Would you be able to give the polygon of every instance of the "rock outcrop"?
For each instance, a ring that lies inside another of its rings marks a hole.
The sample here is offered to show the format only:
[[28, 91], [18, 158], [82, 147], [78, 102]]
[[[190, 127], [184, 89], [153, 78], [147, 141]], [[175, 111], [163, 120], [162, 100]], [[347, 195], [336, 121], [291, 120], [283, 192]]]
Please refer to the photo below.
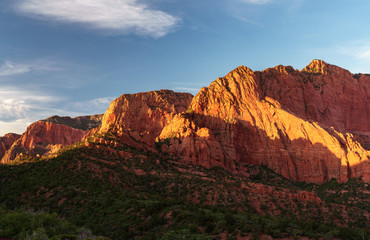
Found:
[[162, 149], [173, 155], [182, 157], [185, 162], [202, 165], [207, 167], [220, 166], [237, 172], [244, 163], [266, 165], [280, 174], [293, 180], [320, 183], [335, 178], [345, 181], [351, 177], [362, 177], [366, 182], [370, 182], [369, 153], [356, 139], [354, 132], [364, 137], [369, 136], [370, 118], [370, 77], [363, 75], [353, 75], [348, 71], [316, 59], [301, 71], [295, 70], [291, 67], [280, 66], [260, 72], [255, 72], [244, 66], [239, 67], [224, 77], [216, 80], [207, 88], [203, 88], [193, 99], [187, 112], [175, 116], [169, 124], [165, 126], [158, 139], [167, 143], [162, 145]]
[[99, 133], [113, 132], [122, 136], [129, 136], [137, 141], [143, 142], [149, 146], [153, 146], [156, 138], [160, 134], [162, 130], [172, 119], [175, 115], [186, 110], [190, 103], [193, 97], [190, 93], [179, 93], [168, 90], [161, 90], [159, 91], [155, 91], [132, 94], [125, 94], [114, 100], [104, 115]]
[[68, 126], [49, 122], [39, 121], [30, 125], [22, 136], [12, 144], [11, 148], [7, 150], [1, 160], [1, 163], [8, 163], [13, 161], [21, 156], [30, 156], [34, 157], [46, 155], [56, 152], [66, 145], [70, 145], [77, 142], [81, 141], [86, 132], [82, 130], [73, 128]]
[[50, 122], [66, 125], [71, 127], [74, 128], [84, 130], [90, 130], [92, 129], [100, 126], [103, 116], [103, 114], [99, 114], [95, 115], [85, 116], [80, 116], [73, 118], [66, 116], [62, 117], [58, 116], [53, 116], [41, 121]]
[[0, 159], [2, 158], [7, 150], [10, 149], [10, 148], [15, 141], [20, 138], [21, 135], [16, 134], [12, 133], [8, 133], [10, 134], [7, 134], [2, 137], [0, 137]]

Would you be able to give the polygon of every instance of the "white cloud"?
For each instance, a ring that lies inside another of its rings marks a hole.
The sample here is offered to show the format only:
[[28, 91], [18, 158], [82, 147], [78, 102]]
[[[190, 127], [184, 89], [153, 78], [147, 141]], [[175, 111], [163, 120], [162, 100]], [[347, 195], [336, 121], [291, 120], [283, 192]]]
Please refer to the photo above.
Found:
[[22, 100], [10, 99], [0, 99], [0, 119], [5, 120], [9, 120], [23, 118], [25, 114], [25, 113], [29, 111], [30, 107], [26, 102]]
[[200, 88], [183, 87], [182, 87], [176, 87], [171, 89], [175, 91], [188, 92], [193, 94], [193, 95], [199, 92]]
[[134, 33], [140, 35], [147, 35], [155, 37], [161, 37], [167, 34], [180, 20], [180, 19], [162, 11], [152, 9], [147, 5], [143, 3], [139, 3], [138, 0], [49, 0], [19, 0], [16, 6], [17, 11], [27, 15], [44, 19], [70, 23], [77, 23], [85, 25], [95, 29], [105, 30], [120, 34]]
[[23, 119], [18, 119], [14, 121], [9, 122], [3, 121], [0, 120], [0, 136], [2, 136], [8, 133], [16, 133], [20, 134], [24, 132], [25, 130], [32, 122], [30, 119], [25, 118]]
[[36, 117], [43, 113], [49, 104], [53, 103], [60, 100], [60, 98], [53, 96], [49, 96], [45, 94], [41, 93], [36, 93], [19, 89], [12, 87], [2, 87], [0, 91], [0, 121], [7, 121], [7, 122], [25, 118], [32, 112]]

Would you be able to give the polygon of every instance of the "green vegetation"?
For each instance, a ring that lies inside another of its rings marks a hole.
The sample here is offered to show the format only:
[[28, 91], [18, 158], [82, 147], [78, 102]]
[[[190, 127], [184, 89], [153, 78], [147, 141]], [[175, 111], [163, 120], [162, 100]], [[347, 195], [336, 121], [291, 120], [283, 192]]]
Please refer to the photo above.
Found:
[[359, 179], [353, 178], [344, 183], [340, 183], [334, 178], [329, 181], [319, 186], [317, 190], [318, 195], [324, 200], [339, 204], [344, 204], [350, 206], [357, 206], [366, 210], [370, 212], [370, 198], [369, 194], [370, 190], [370, 186]]
[[[343, 217], [344, 211], [336, 208], [335, 201], [328, 199], [329, 203], [321, 202], [301, 202], [294, 198], [280, 197], [272, 193], [280, 192], [293, 197], [305, 189], [317, 189], [322, 194], [332, 187], [308, 185], [291, 182], [263, 166], [244, 166], [249, 177], [235, 175], [219, 167], [208, 169], [197, 166], [183, 165], [173, 159], [166, 158], [157, 153], [131, 147], [121, 142], [112, 134], [95, 137], [105, 141], [94, 141], [92, 137], [88, 147], [81, 143], [73, 145], [65, 149], [55, 158], [43, 159], [34, 159], [18, 164], [0, 166], [0, 202], [8, 209], [34, 209], [34, 211], [53, 212], [52, 219], [59, 215], [68, 220], [72, 230], [64, 234], [76, 234], [77, 225], [92, 229], [94, 235], [106, 236], [113, 239], [219, 239], [221, 234], [226, 233], [232, 239], [239, 235], [244, 236], [249, 235], [257, 239], [262, 233], [276, 238], [292, 236], [296, 237], [305, 236], [315, 239], [322, 238], [357, 239], [370, 238], [370, 232], [367, 228], [363, 212], [369, 206], [346, 205], [346, 213], [353, 213], [349, 221]], [[258, 192], [259, 186], [264, 186], [271, 194]], [[330, 197], [323, 194], [321, 198]], [[350, 228], [344, 226], [350, 224]]]
[[[72, 239], [86, 239], [80, 236], [87, 235], [93, 236], [89, 232], [83, 229], [78, 229], [76, 226], [65, 220], [61, 220], [56, 213], [51, 214], [47, 213], [26, 211], [11, 211], [3, 209], [0, 209], [0, 236], [3, 237], [22, 240], [46, 240], [50, 239], [55, 240]], [[99, 238], [103, 240], [107, 238]]]

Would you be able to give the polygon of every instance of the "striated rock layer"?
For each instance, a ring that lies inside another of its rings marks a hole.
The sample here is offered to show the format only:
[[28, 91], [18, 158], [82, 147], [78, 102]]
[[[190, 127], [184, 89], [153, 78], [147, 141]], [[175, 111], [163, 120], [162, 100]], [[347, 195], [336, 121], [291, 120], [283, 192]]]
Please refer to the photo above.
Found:
[[353, 75], [348, 71], [316, 59], [301, 71], [295, 70], [291, 67], [278, 66], [261, 72], [255, 72], [244, 66], [238, 67], [226, 76], [215, 81], [207, 88], [202, 88], [192, 101], [187, 112], [177, 115], [165, 126], [158, 139], [167, 143], [161, 149], [175, 156], [181, 156], [183, 161], [208, 167], [221, 166], [234, 171], [242, 169], [243, 163], [256, 164], [263, 164], [289, 179], [319, 183], [335, 178], [345, 181], [351, 177], [362, 177], [364, 181], [370, 182], [369, 151], [357, 140], [359, 135], [365, 142], [370, 135], [370, 77], [366, 75]]
[[21, 156], [41, 156], [53, 153], [57, 151], [63, 147], [81, 141], [86, 132], [82, 130], [73, 128], [68, 126], [49, 122], [39, 121], [30, 125], [22, 136], [12, 144], [11, 148], [7, 150], [1, 160], [1, 163], [8, 163], [16, 159]]

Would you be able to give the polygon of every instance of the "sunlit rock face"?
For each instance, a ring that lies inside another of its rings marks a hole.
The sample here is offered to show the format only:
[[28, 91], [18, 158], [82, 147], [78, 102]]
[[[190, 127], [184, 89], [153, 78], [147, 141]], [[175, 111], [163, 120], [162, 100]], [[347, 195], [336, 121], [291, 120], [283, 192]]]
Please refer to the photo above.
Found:
[[1, 163], [9, 163], [15, 160], [20, 157], [24, 157], [29, 156], [33, 157], [42, 156], [54, 153], [61, 149], [63, 147], [81, 141], [86, 132], [82, 130], [73, 128], [68, 126], [54, 123], [50, 122], [39, 121], [30, 125], [22, 136], [12, 144], [11, 148], [7, 150], [2, 158]]
[[170, 143], [163, 145], [162, 149], [173, 155], [182, 157], [183, 161], [208, 167], [221, 166], [233, 171], [242, 171], [244, 163], [263, 164], [286, 177], [294, 180], [321, 183], [334, 178], [344, 181], [351, 177], [362, 177], [366, 182], [370, 181], [369, 157], [370, 153], [362, 143], [368, 141], [370, 124], [370, 77], [366, 75], [353, 75], [348, 71], [315, 59], [307, 67], [300, 71], [296, 70], [291, 67], [279, 66], [259, 72], [255, 72], [243, 66], [237, 68], [224, 77], [212, 82], [209, 87], [203, 88], [193, 99], [187, 112], [176, 115], [164, 128], [157, 141], [166, 141]]
[[2, 137], [0, 137], [0, 159], [4, 156], [5, 152], [9, 149], [16, 140], [20, 138], [21, 135], [16, 134], [12, 133], [8, 133], [10, 134], [7, 134]]
[[132, 139], [134, 137], [137, 141], [141, 141], [153, 147], [155, 138], [160, 134], [162, 130], [172, 119], [176, 114], [185, 111], [189, 105], [193, 97], [190, 93], [179, 93], [168, 90], [161, 90], [159, 91], [155, 91], [132, 94], [125, 94], [114, 100], [104, 115], [102, 122], [102, 125], [99, 131], [100, 133], [113, 132], [120, 135], [127, 135], [127, 131]]

